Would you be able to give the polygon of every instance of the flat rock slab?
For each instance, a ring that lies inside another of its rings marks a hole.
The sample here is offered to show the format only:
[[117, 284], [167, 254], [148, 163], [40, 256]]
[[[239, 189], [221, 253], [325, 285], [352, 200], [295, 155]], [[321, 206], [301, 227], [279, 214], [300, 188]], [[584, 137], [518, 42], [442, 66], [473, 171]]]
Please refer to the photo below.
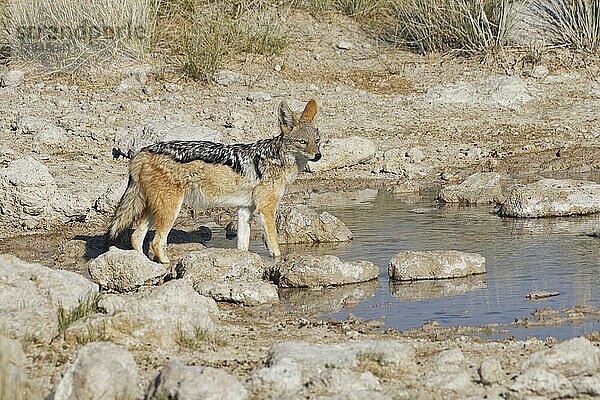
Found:
[[379, 277], [379, 267], [371, 262], [362, 260], [351, 262], [343, 261], [336, 257], [328, 255], [324, 256], [298, 255], [291, 254], [285, 257], [275, 268], [274, 278], [277, 284], [281, 287], [316, 287], [333, 286], [370, 281]]
[[233, 376], [222, 370], [210, 367], [194, 366], [187, 366], [177, 360], [173, 360], [167, 364], [153, 381], [147, 393], [145, 398], [149, 400], [172, 399], [186, 400], [209, 399], [216, 399], [242, 400], [247, 398], [247, 392], [243, 385]]
[[273, 346], [269, 352], [267, 367], [254, 370], [248, 380], [247, 385], [255, 396], [251, 398], [273, 398], [288, 399], [311, 398], [308, 391], [316, 391], [327, 394], [325, 398], [348, 399], [370, 399], [389, 398], [381, 395], [381, 387], [378, 379], [369, 372], [360, 373], [356, 371], [362, 360], [377, 360], [388, 367], [410, 375], [416, 370], [415, 355], [412, 345], [392, 340], [383, 341], [357, 341], [329, 344], [319, 344], [297, 341], [281, 342]]
[[549, 371], [545, 369], [537, 367], [533, 367], [528, 369], [521, 374], [515, 377], [509, 385], [509, 389], [513, 392], [517, 394], [514, 398], [521, 399], [539, 398], [548, 399], [571, 398], [575, 395], [575, 390], [569, 380], [563, 375], [555, 371]]
[[600, 349], [586, 338], [582, 337], [577, 337], [557, 344], [550, 349], [544, 350], [531, 354], [527, 360], [521, 366], [521, 371], [527, 371], [534, 368], [538, 368], [555, 371], [567, 377], [572, 377], [584, 375], [591, 375], [598, 371], [600, 367]]
[[209, 334], [213, 333], [218, 320], [218, 309], [214, 300], [197, 293], [189, 282], [177, 278], [157, 287], [147, 288], [133, 294], [105, 294], [99, 302], [99, 308], [104, 310], [105, 314], [99, 315], [97, 319], [81, 324], [74, 324], [66, 334], [67, 342], [90, 330], [102, 328], [110, 339], [118, 343], [129, 346], [144, 343], [150, 343], [154, 351], [171, 350], [177, 345], [178, 337], [193, 337], [196, 331], [201, 330]]
[[479, 204], [498, 203], [502, 203], [505, 199], [502, 193], [502, 189], [500, 183], [501, 175], [495, 172], [490, 172], [486, 173], [477, 173], [468, 177], [461, 183], [457, 185], [452, 185], [444, 186], [440, 191], [438, 198], [442, 201], [448, 203]]
[[191, 252], [186, 255], [179, 260], [176, 267], [177, 275], [193, 283], [213, 281], [225, 279], [258, 280], [262, 278], [266, 268], [265, 263], [259, 254], [237, 249], [210, 248], [206, 248], [197, 251]]
[[90, 261], [87, 266], [87, 273], [91, 279], [103, 288], [113, 290], [119, 292], [127, 292], [136, 290], [140, 287], [161, 284], [170, 273], [167, 266], [150, 261], [145, 255], [133, 250], [124, 250], [114, 247], [110, 247], [109, 251]]
[[588, 181], [545, 179], [522, 187], [518, 187], [513, 190], [499, 210], [501, 216], [525, 218], [550, 217], [557, 216], [580, 215], [600, 212], [600, 184]]
[[404, 281], [434, 279], [443, 279], [463, 277], [477, 274], [481, 274], [486, 272], [484, 256], [474, 253], [467, 253], [454, 250], [447, 251], [426, 251], [422, 252], [414, 251], [404, 251], [397, 254], [391, 259], [388, 268], [388, 274], [391, 279]]
[[505, 108], [511, 108], [527, 102], [533, 98], [528, 87], [526, 82], [518, 76], [505, 76], [495, 75], [478, 82], [457, 82], [452, 84], [434, 87], [429, 89], [425, 96], [425, 99], [436, 103], [455, 104], [469, 104], [493, 106]]
[[208, 282], [199, 282], [193, 287], [197, 292], [203, 296], [212, 297], [215, 301], [219, 301], [237, 303], [247, 305], [255, 305], [269, 303], [274, 303], [279, 301], [278, 291], [276, 286], [268, 282], [260, 280], [249, 281], [229, 280], [220, 280]]
[[327, 242], [343, 242], [352, 240], [353, 234], [345, 224], [336, 217], [326, 211], [319, 213], [304, 205], [282, 206], [278, 212], [277, 223], [278, 238], [280, 243], [304, 243]]
[[179, 261], [176, 268], [178, 276], [193, 283], [195, 289], [199, 294], [211, 297], [217, 301], [239, 303], [247, 305], [254, 305], [275, 302], [279, 301], [277, 287], [264, 279], [266, 267], [265, 263], [260, 255], [243, 250], [235, 249], [206, 248], [198, 251], [190, 252]]

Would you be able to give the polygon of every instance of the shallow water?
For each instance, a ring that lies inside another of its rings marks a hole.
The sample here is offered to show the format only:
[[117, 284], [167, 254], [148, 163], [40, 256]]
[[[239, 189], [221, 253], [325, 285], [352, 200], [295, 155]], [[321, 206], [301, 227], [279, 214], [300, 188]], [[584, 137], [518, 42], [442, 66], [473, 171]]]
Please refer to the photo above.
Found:
[[[367, 259], [380, 266], [380, 279], [376, 282], [323, 290], [287, 290], [282, 292], [283, 300], [291, 307], [321, 311], [324, 318], [344, 319], [351, 313], [358, 317], [370, 319], [385, 317], [385, 325], [402, 330], [420, 327], [429, 320], [436, 320], [443, 326], [477, 326], [490, 323], [508, 324], [517, 318], [533, 318], [532, 312], [542, 308], [564, 309], [583, 304], [600, 307], [600, 240], [584, 235], [600, 225], [600, 216], [541, 219], [514, 219], [497, 217], [492, 207], [438, 205], [432, 194], [410, 199], [395, 199], [385, 192], [364, 191], [353, 199], [339, 199], [333, 193], [324, 198], [314, 198], [317, 209], [329, 211], [345, 222], [356, 237], [348, 244], [311, 246], [287, 246], [284, 250], [310, 252], [314, 254], [332, 254], [346, 260]], [[402, 250], [446, 250], [450, 249], [480, 253], [486, 258], [487, 274], [460, 279], [403, 283], [390, 282], [387, 275], [387, 265], [394, 254]], [[506, 334], [518, 337], [532, 336], [566, 338], [600, 329], [599, 319], [588, 319], [577, 324], [569, 323], [554, 327], [532, 328], [508, 327]], [[533, 290], [559, 291], [561, 295], [537, 301], [526, 300], [526, 295]], [[257, 251], [262, 244], [255, 242], [252, 250]]]

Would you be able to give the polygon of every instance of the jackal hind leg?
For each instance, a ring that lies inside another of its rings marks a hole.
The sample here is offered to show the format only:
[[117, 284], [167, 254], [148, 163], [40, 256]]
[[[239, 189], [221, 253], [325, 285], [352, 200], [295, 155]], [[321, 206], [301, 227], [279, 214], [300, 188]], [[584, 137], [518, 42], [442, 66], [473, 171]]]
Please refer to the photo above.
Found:
[[281, 254], [279, 246], [276, 225], [276, 212], [277, 204], [272, 204], [266, 205], [258, 209], [259, 220], [261, 224], [267, 248], [271, 257], [279, 257]]
[[237, 248], [247, 251], [249, 249], [250, 239], [250, 223], [252, 219], [253, 215], [253, 210], [248, 207], [240, 207], [238, 211]]
[[157, 260], [161, 263], [167, 264], [171, 262], [165, 253], [168, 235], [180, 211], [183, 201], [183, 192], [179, 193], [170, 193], [160, 198], [157, 198], [153, 208], [154, 210], [153, 216], [155, 231], [155, 236], [150, 246], [156, 260]]
[[134, 231], [131, 237], [131, 242], [133, 249], [137, 251], [143, 255], [143, 243], [151, 224], [150, 218], [148, 214], [144, 214], [134, 225]]

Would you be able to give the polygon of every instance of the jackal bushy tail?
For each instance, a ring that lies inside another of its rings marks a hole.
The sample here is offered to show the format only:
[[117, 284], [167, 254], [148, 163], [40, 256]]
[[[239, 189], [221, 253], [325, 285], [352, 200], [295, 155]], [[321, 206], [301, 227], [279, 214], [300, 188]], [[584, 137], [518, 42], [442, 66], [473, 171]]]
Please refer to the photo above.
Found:
[[110, 241], [114, 241], [122, 231], [132, 226], [134, 222], [138, 220], [144, 213], [146, 209], [146, 198], [142, 191], [137, 178], [130, 172], [127, 188], [120, 201], [117, 207], [113, 218], [110, 224], [108, 232]]

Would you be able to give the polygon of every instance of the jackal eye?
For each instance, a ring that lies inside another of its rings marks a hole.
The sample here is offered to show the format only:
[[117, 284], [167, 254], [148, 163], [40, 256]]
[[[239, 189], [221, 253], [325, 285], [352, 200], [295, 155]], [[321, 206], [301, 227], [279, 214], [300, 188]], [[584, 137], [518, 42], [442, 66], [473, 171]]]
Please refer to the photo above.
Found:
[[304, 145], [307, 144], [307, 141], [303, 139], [299, 139], [298, 142], [299, 143]]
[[320, 138], [316, 137], [318, 138], [315, 138], [315, 143], [318, 144], [320, 143]]

